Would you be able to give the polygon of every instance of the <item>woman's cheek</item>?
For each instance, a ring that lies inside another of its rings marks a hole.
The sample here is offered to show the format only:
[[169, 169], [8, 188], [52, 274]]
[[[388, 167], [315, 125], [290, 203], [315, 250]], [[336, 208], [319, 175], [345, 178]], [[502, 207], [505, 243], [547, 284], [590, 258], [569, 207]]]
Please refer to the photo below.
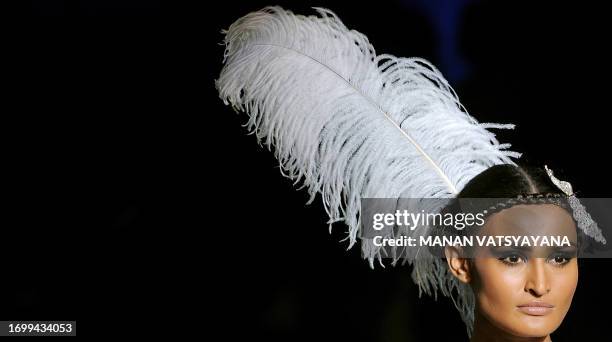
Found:
[[503, 264], [498, 260], [494, 258], [487, 258], [486, 265], [477, 271], [481, 274], [483, 291], [489, 299], [502, 304], [515, 306], [514, 300], [516, 300], [516, 296], [521, 294], [524, 289], [524, 265], [519, 265], [510, 267]]
[[518, 314], [515, 309], [524, 289], [523, 265], [511, 267], [504, 265], [496, 259], [489, 259], [485, 264], [483, 261], [483, 267], [479, 269], [480, 284], [477, 295], [480, 307], [485, 315], [491, 320], [495, 322], [507, 331], [515, 332], [519, 327], [513, 326], [511, 316]]
[[561, 269], [553, 272], [553, 284], [555, 284], [552, 290], [558, 292], [553, 294], [558, 298], [559, 305], [564, 309], [563, 316], [568, 311], [577, 287], [578, 279], [578, 269], [575, 257], [570, 263]]

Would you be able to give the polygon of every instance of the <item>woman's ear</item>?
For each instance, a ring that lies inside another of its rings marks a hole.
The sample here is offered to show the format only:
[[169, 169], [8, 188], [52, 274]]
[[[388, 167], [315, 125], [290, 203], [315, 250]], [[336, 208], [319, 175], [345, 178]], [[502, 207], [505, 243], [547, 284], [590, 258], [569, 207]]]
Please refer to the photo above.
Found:
[[469, 283], [471, 279], [470, 264], [468, 258], [464, 258], [461, 248], [452, 246], [445, 246], [445, 254], [448, 265], [450, 270], [454, 276], [464, 283]]

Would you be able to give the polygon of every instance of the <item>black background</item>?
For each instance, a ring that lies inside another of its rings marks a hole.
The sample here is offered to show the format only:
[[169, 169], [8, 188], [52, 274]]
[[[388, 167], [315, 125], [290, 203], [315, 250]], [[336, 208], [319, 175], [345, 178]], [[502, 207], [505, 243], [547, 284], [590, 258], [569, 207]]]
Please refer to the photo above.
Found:
[[[419, 1], [361, 3], [232, 1], [164, 4], [159, 1], [31, 1], [27, 7], [4, 13], [6, 65], [3, 119], [5, 207], [1, 320], [78, 320], [79, 335], [141, 334], [154, 332], [212, 334], [211, 326], [221, 329], [226, 339], [241, 337], [298, 340], [329, 338], [345, 340], [398, 341], [454, 338], [468, 340], [458, 314], [448, 299], [419, 298], [407, 267], [369, 268], [356, 248], [346, 251], [343, 226], [337, 225], [330, 236], [320, 199], [306, 207], [307, 191], [296, 191], [289, 180], [282, 177], [275, 158], [241, 127], [247, 115], [237, 115], [219, 99], [213, 84], [222, 67], [222, 30], [244, 14], [276, 3], [297, 13], [314, 14], [311, 5], [331, 8], [347, 26], [366, 34], [378, 53], [429, 58], [449, 77], [463, 104], [481, 122], [515, 122], [515, 131], [499, 131], [498, 138], [524, 154], [525, 160], [551, 167], [585, 197], [609, 197], [612, 193], [608, 178], [609, 134], [609, 35], [605, 8], [587, 2], [534, 5], [530, 2], [432, 1], [426, 7]], [[612, 264], [609, 260], [581, 260], [579, 288], [563, 325], [552, 335], [555, 341], [601, 338], [609, 334], [607, 309], [612, 303], [606, 280]], [[445, 31], [455, 34], [454, 52], [464, 64], [451, 64], [436, 22], [444, 22], [445, 7], [456, 6], [458, 24]]]

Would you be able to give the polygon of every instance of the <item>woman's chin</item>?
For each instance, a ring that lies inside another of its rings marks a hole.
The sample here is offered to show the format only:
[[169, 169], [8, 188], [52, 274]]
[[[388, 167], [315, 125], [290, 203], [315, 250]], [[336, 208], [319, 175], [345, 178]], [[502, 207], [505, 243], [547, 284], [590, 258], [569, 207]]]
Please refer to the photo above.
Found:
[[560, 322], [552, 317], [544, 316], [538, 316], [523, 314], [521, 312], [516, 321], [512, 324], [515, 329], [512, 329], [515, 335], [522, 337], [541, 337], [549, 335], [559, 327]]
[[502, 318], [490, 319], [490, 322], [496, 327], [510, 335], [518, 337], [526, 338], [543, 337], [547, 336], [556, 330], [559, 326], [560, 322], [552, 317], [542, 316], [533, 316], [518, 312], [515, 314], [506, 315]]

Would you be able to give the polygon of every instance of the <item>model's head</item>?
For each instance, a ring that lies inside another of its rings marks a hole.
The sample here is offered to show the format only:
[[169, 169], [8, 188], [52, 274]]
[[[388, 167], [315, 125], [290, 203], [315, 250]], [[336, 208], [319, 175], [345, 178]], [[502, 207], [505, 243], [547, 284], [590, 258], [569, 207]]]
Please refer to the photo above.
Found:
[[[577, 248], [579, 244], [575, 221], [562, 202], [563, 194], [550, 180], [544, 169], [532, 167], [505, 165], [498, 165], [487, 170], [470, 181], [459, 194], [458, 198], [514, 198], [525, 195], [530, 201], [518, 201], [494, 211], [486, 216], [485, 223], [476, 234], [488, 236], [567, 236], [572, 246], [531, 247], [527, 246], [506, 246], [477, 247], [467, 255], [461, 248], [447, 247], [445, 253], [450, 272], [462, 283], [469, 285], [473, 292], [474, 314], [474, 331], [485, 330], [517, 337], [543, 337], [549, 335], [559, 327], [569, 309], [578, 282]], [[528, 195], [534, 195], [542, 200], [534, 200]]]

